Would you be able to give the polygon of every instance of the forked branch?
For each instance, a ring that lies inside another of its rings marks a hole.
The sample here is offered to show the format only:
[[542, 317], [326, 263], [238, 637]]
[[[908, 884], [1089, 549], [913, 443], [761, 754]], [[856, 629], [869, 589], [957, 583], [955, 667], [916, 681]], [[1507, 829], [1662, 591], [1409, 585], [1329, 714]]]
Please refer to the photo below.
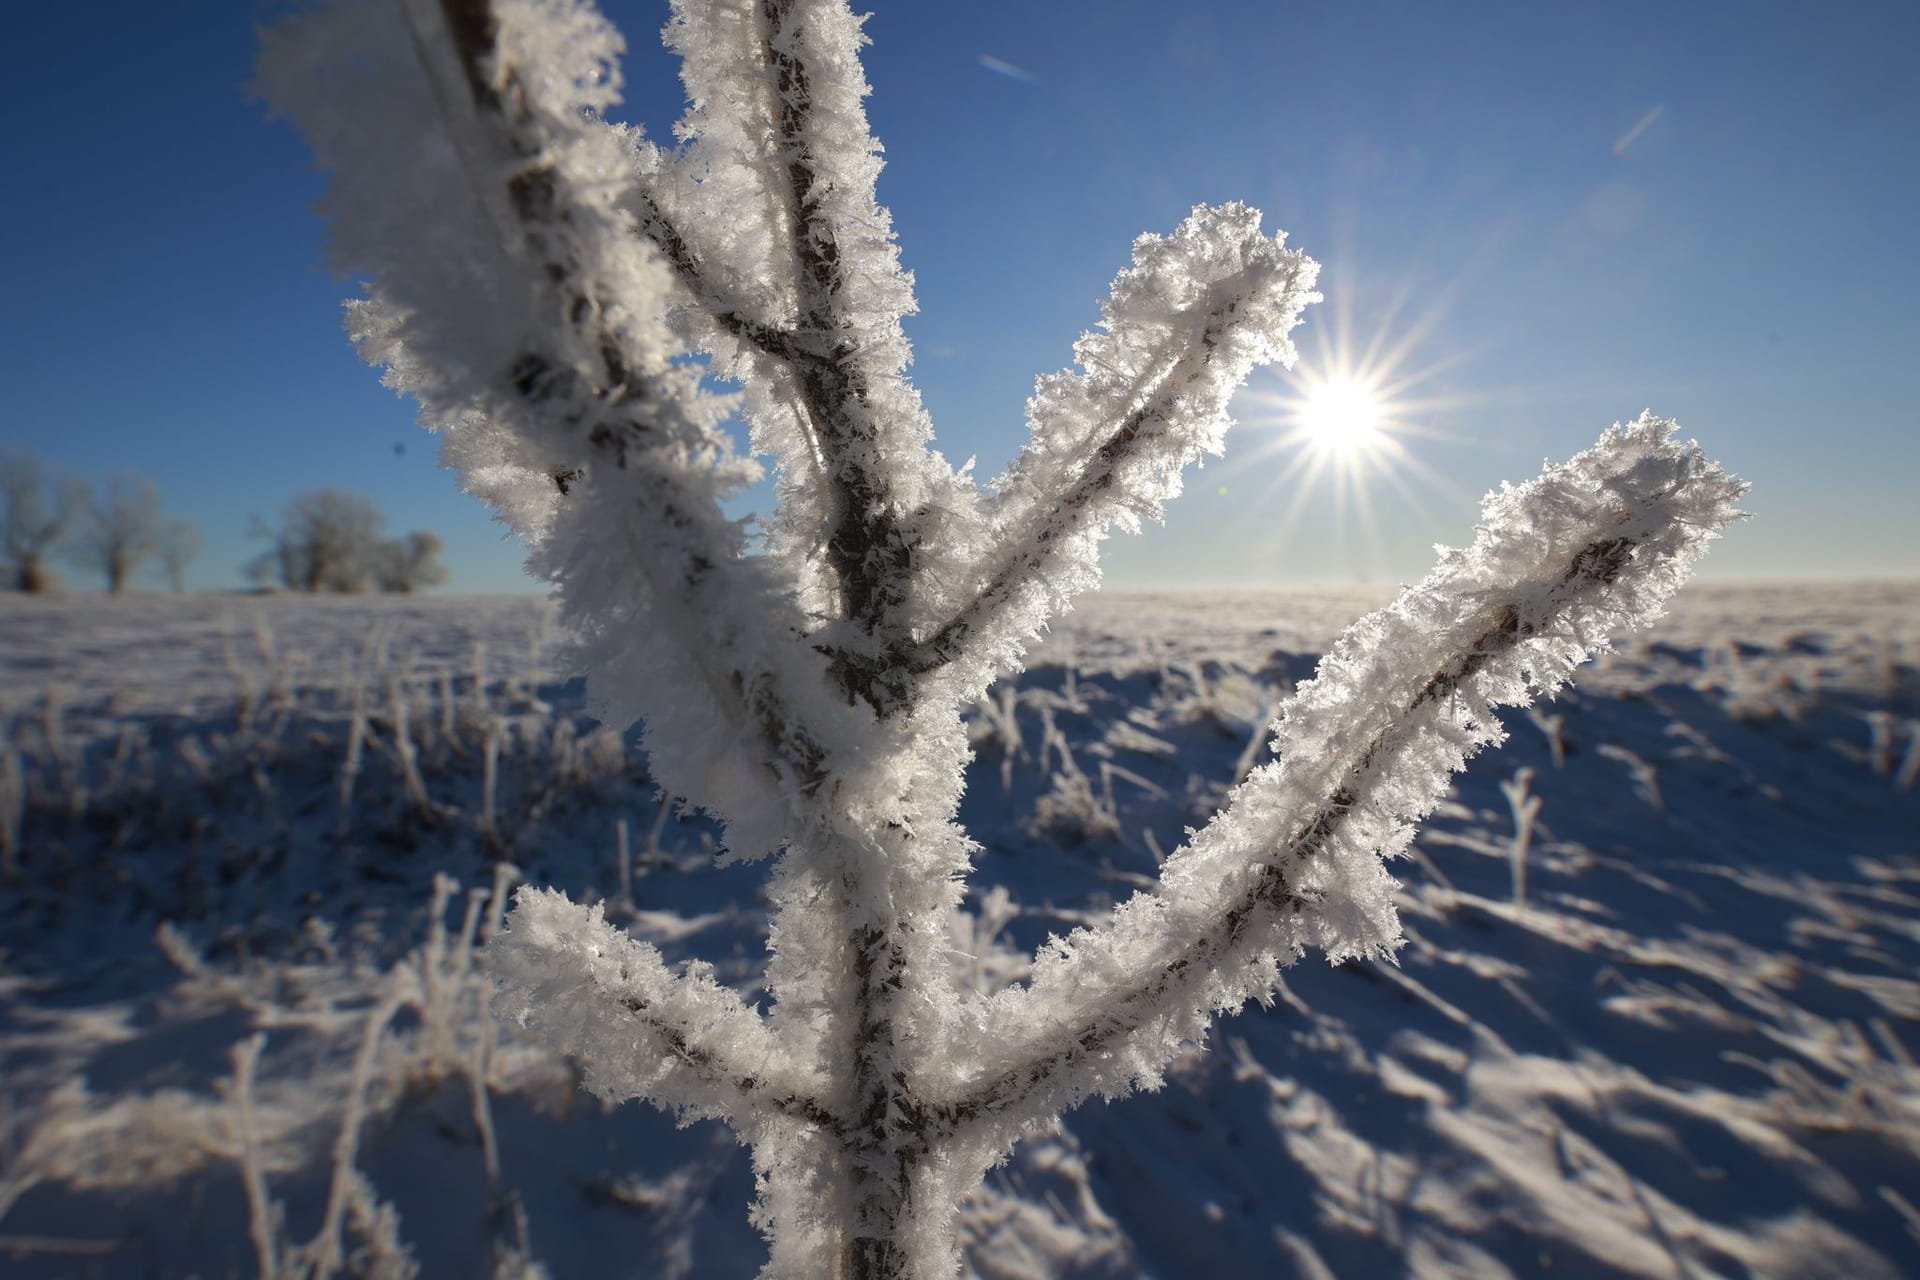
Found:
[[[588, 217], [571, 205], [567, 182], [518, 68], [500, 55], [491, 0], [441, 0], [441, 8], [464, 76], [483, 121], [491, 121], [504, 150], [522, 162], [506, 184], [525, 244], [559, 296], [566, 321], [576, 329], [576, 345], [599, 353], [603, 368], [596, 385], [581, 390], [568, 385], [576, 375], [549, 367], [540, 352], [530, 352], [514, 364], [513, 388], [532, 405], [582, 394], [603, 411], [586, 435], [600, 464], [646, 472], [640, 490], [654, 499], [661, 533], [684, 542], [678, 593], [690, 616], [716, 616], [727, 593], [745, 587], [707, 547], [723, 539], [698, 537], [721, 518], [708, 501], [676, 484], [671, 470], [645, 466], [665, 420], [684, 415], [683, 399], [627, 358], [621, 336], [605, 323], [622, 305], [586, 268], [565, 230]], [[718, 698], [738, 704], [741, 721], [750, 728], [790, 784], [803, 791], [819, 786], [822, 752], [785, 703], [772, 672], [735, 670], [716, 681]]]
[[[866, 131], [856, 59], [860, 27], [842, 5], [806, 0], [727, 0], [711, 6], [680, 6], [667, 36], [680, 49], [693, 110], [683, 127], [693, 138], [680, 153], [643, 148], [629, 203], [639, 229], [671, 264], [693, 307], [723, 340], [715, 348], [748, 384], [748, 405], [758, 427], [792, 416], [758, 437], [810, 499], [776, 515], [770, 526], [777, 542], [803, 524], [806, 555], [826, 567], [828, 624], [812, 641], [826, 656], [842, 697], [887, 716], [903, 708], [902, 693], [879, 654], [897, 650], [907, 638], [920, 513], [944, 469], [925, 446], [931, 435], [914, 394], [899, 379], [908, 352], [897, 319], [913, 307], [908, 278], [900, 271], [886, 213], [871, 198], [879, 146]], [[772, 252], [740, 289], [741, 255], [769, 251], [726, 231], [737, 217], [690, 225], [681, 215], [707, 211], [717, 188], [735, 205], [766, 206]], [[735, 251], [721, 266], [715, 236]], [[754, 107], [766, 111], [764, 121], [739, 118]]]
[[765, 356], [789, 365], [814, 358], [800, 349], [790, 329], [748, 316], [746, 306], [721, 295], [720, 287], [705, 268], [685, 234], [652, 194], [642, 189], [634, 194], [639, 233], [648, 239], [672, 268], [684, 287], [690, 303], [700, 309], [720, 330]]
[[[793, 257], [800, 311], [793, 344], [809, 358], [789, 362], [834, 492], [824, 552], [840, 585], [842, 616], [855, 627], [854, 637], [871, 636], [883, 646], [904, 633], [903, 608], [911, 597], [912, 540], [884, 453], [909, 442], [886, 440], [887, 426], [874, 416], [870, 368], [862, 350], [863, 336], [849, 292], [842, 243], [847, 237], [833, 201], [833, 178], [821, 156], [815, 79], [808, 66], [808, 48], [815, 35], [801, 18], [805, 7], [794, 0], [758, 0], [763, 56], [774, 81], [773, 124], [784, 164]], [[884, 713], [899, 708], [900, 690], [887, 686], [886, 665], [856, 660], [858, 649], [844, 643], [834, 655], [836, 674], [848, 694]]]
[[1021, 1123], [1056, 1112], [1089, 1093], [1121, 1091], [1156, 1074], [1181, 1039], [1200, 1037], [1214, 1013], [1271, 992], [1277, 966], [1313, 945], [1336, 956], [1389, 950], [1398, 940], [1390, 883], [1377, 861], [1400, 850], [1471, 753], [1503, 736], [1494, 712], [1552, 692], [1619, 627], [1649, 620], [1710, 537], [1737, 515], [1732, 504], [1744, 487], [1672, 436], [1673, 424], [1649, 417], [1609, 432], [1595, 448], [1524, 487], [1493, 496], [1474, 547], [1452, 554], [1390, 607], [1354, 625], [1282, 712], [1274, 741], [1279, 757], [1238, 788], [1224, 811], [1165, 867], [1161, 885], [1125, 904], [1099, 929], [1078, 931], [1043, 954], [1031, 984], [988, 1005], [981, 1043], [1005, 1047], [986, 1070], [965, 1077], [941, 1112], [949, 1124]]
[[[1287, 336], [1314, 295], [1317, 263], [1263, 233], [1258, 212], [1240, 204], [1198, 207], [1174, 234], [1141, 236], [1134, 246], [1134, 266], [1117, 277], [1103, 310], [1103, 330], [1083, 336], [1074, 353], [1082, 369], [1042, 378], [1028, 406], [1033, 441], [997, 481], [987, 523], [1000, 531], [989, 556], [973, 568], [974, 591], [892, 660], [924, 676], [971, 652], [1012, 651], [1081, 590], [1097, 581], [1097, 544], [1114, 524], [1129, 525], [1158, 514], [1163, 502], [1179, 492], [1183, 470], [1206, 452], [1217, 452], [1228, 424], [1227, 405], [1254, 366], [1274, 361], [1291, 364], [1294, 354]], [[964, 684], [969, 696], [1004, 670], [987, 665]]]
[[[704, 391], [663, 321], [673, 271], [636, 238], [606, 174], [621, 172], [632, 155], [609, 127], [585, 114], [611, 100], [613, 33], [590, 9], [501, 6], [483, 0], [403, 0], [398, 6], [363, 4], [297, 18], [269, 34], [262, 69], [337, 178], [328, 198], [336, 260], [377, 280], [377, 296], [353, 312], [364, 354], [388, 368], [388, 383], [419, 398], [425, 420], [449, 433], [448, 458], [534, 544], [535, 570], [568, 586], [561, 599], [607, 716], [681, 738], [682, 750], [662, 756], [662, 778], [676, 793], [729, 815], [729, 841], [748, 855], [778, 847], [791, 829], [793, 803], [824, 777], [817, 719], [803, 708], [822, 663], [799, 642], [806, 629], [783, 566], [745, 554], [741, 529], [721, 511], [718, 500], [753, 476], [719, 425], [729, 405]], [[537, 62], [570, 42], [586, 65], [556, 76]], [[427, 238], [402, 234], [413, 224], [434, 226]], [[663, 674], [677, 689], [673, 699], [658, 696]], [[702, 691], [704, 706], [680, 695]]]

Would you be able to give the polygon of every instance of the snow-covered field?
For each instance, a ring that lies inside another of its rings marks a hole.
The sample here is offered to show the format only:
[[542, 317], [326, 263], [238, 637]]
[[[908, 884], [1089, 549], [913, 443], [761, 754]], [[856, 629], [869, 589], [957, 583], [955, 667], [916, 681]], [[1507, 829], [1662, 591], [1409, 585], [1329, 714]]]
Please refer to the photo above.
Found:
[[[745, 991], [762, 969], [761, 867], [716, 868], [711, 826], [662, 812], [632, 740], [585, 718], [544, 603], [514, 599], [11, 599], [0, 599], [0, 1267], [5, 1276], [405, 1275], [603, 1277], [748, 1276], [766, 1251], [746, 1219], [752, 1171], [724, 1130], [591, 1101], [569, 1063], [492, 1026], [474, 950], [511, 875], [607, 899], [609, 914], [677, 959], [702, 959]], [[1408, 941], [1397, 966], [1300, 964], [1274, 1007], [1225, 1021], [1158, 1094], [1084, 1109], [1022, 1147], [967, 1209], [970, 1266], [980, 1276], [1920, 1276], [1920, 585], [1688, 589], [1658, 631], [1637, 637], [1473, 766], [1400, 867]], [[1020, 980], [1023, 952], [1138, 885], [1261, 753], [1270, 709], [1345, 624], [1383, 596], [1355, 592], [1095, 596], [1053, 634], [1026, 675], [977, 711], [965, 819], [985, 849], [955, 944], [980, 985]]]

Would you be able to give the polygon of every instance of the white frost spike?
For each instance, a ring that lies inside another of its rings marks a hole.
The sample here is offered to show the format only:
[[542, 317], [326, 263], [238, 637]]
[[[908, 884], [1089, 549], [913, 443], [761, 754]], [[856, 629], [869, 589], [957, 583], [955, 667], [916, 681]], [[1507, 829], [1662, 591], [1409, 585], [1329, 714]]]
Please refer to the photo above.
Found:
[[[584, 1064], [586, 1088], [610, 1103], [646, 1097], [694, 1118], [731, 1117], [760, 1104], [777, 1111], [781, 1099], [817, 1095], [823, 1087], [817, 1070], [806, 1070], [790, 1047], [777, 1044], [759, 1015], [703, 968], [678, 976], [668, 969], [658, 951], [605, 921], [601, 906], [580, 906], [554, 891], [525, 886], [517, 891], [508, 929], [489, 946], [490, 964], [503, 992], [494, 1006], [499, 1015], [534, 1031]], [[715, 1061], [726, 1061], [733, 1073], [714, 1071]]]
[[[1086, 1096], [1156, 1084], [1176, 1045], [1203, 1037], [1213, 1015], [1271, 993], [1280, 967], [1313, 946], [1335, 957], [1390, 951], [1399, 933], [1385, 867], [1468, 756], [1500, 736], [1494, 710], [1549, 693], [1617, 627], [1648, 620], [1731, 510], [1740, 487], [1649, 415], [1529, 484], [1490, 496], [1476, 542], [1345, 636], [1276, 722], [1277, 763], [1254, 771], [1148, 892], [1042, 952], [1028, 987], [983, 998], [955, 979], [951, 924], [975, 847], [955, 820], [970, 753], [961, 713], [1097, 572], [1098, 541], [1158, 513], [1190, 463], [1220, 447], [1230, 398], [1256, 364], [1283, 361], [1318, 268], [1243, 205], [1199, 206], [1172, 234], [1141, 236], [1073, 370], [1041, 378], [1028, 407], [1033, 440], [986, 497], [934, 452], [900, 324], [914, 300], [873, 184], [881, 161], [865, 119], [860, 23], [843, 0], [676, 0], [669, 31], [692, 103], [670, 149], [599, 118], [617, 99], [619, 38], [583, 0], [339, 0], [269, 33], [261, 77], [334, 175], [326, 202], [336, 263], [374, 282], [348, 318], [356, 343], [446, 440], [443, 459], [531, 545], [530, 568], [553, 583], [595, 706], [617, 725], [643, 717], [653, 768], [672, 793], [718, 812], [737, 855], [780, 850], [771, 876], [766, 1015], [700, 969], [677, 973], [598, 912], [528, 888], [489, 950], [503, 1012], [586, 1064], [589, 1088], [726, 1121], [753, 1149], [771, 1276], [930, 1280], [957, 1272], [956, 1207], [1023, 1131]], [[753, 555], [718, 503], [754, 473], [721, 425], [737, 402], [704, 389], [703, 371], [729, 376], [780, 485], [767, 554]]]

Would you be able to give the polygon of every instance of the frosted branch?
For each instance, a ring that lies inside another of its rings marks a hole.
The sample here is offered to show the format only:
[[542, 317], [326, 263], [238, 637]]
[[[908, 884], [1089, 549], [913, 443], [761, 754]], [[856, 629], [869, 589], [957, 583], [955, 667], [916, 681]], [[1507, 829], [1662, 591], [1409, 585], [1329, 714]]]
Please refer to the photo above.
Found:
[[914, 309], [910, 280], [899, 268], [889, 218], [873, 197], [880, 148], [867, 129], [862, 101], [868, 89], [858, 63], [859, 23], [838, 0], [759, 0], [761, 55], [772, 78], [772, 119], [793, 263], [797, 315], [794, 338], [805, 358], [790, 363], [798, 394], [832, 488], [822, 551], [839, 588], [838, 614], [848, 625], [822, 639], [846, 694], [884, 712], [898, 707], [902, 695], [888, 663], [875, 655], [907, 636], [918, 522], [917, 510], [946, 476], [926, 449], [932, 433], [916, 396], [898, 380], [909, 354], [898, 320]]
[[[920, 399], [904, 379], [912, 289], [874, 189], [881, 158], [865, 117], [861, 22], [842, 0], [675, 0], [665, 38], [680, 56], [689, 105], [669, 149], [604, 120], [619, 94], [618, 38], [585, 0], [331, 0], [267, 33], [261, 78], [333, 175], [326, 201], [336, 264], [375, 283], [349, 314], [355, 342], [445, 438], [443, 457], [531, 545], [530, 569], [554, 583], [595, 715], [621, 726], [643, 717], [650, 763], [665, 788], [722, 816], [733, 853], [783, 850], [771, 880], [766, 1016], [699, 966], [673, 972], [657, 951], [554, 893], [526, 889], [490, 950], [502, 1011], [585, 1063], [593, 1091], [726, 1119], [754, 1150], [773, 1274], [899, 1280], [955, 1274], [954, 1208], [1021, 1131], [1084, 1097], [1154, 1084], [1179, 1044], [1202, 1038], [1213, 1014], [1271, 995], [1281, 966], [1314, 946], [1335, 958], [1391, 952], [1400, 933], [1386, 868], [1470, 754], [1502, 737], [1495, 709], [1549, 694], [1618, 627], [1648, 621], [1732, 510], [1741, 487], [1650, 415], [1609, 432], [1586, 454], [1487, 500], [1476, 542], [1345, 636], [1275, 722], [1276, 763], [1251, 772], [1222, 813], [1165, 864], [1156, 888], [1042, 951], [1027, 987], [986, 998], [955, 996], [949, 928], [976, 848], [956, 820], [970, 749], [960, 709], [1017, 662], [1047, 617], [1097, 581], [1100, 540], [1158, 515], [1191, 464], [1222, 446], [1230, 400], [1255, 365], [1294, 358], [1290, 340], [1318, 271], [1245, 205], [1199, 206], [1172, 234], [1141, 236], [1069, 370], [1040, 379], [1027, 408], [1033, 439], [985, 499], [937, 455]], [[724, 425], [743, 411], [781, 497], [758, 555], [719, 504], [759, 475]]]
[[913, 626], [916, 561], [947, 527], [972, 515], [973, 489], [930, 451], [931, 428], [917, 394], [901, 376], [911, 354], [899, 321], [914, 309], [910, 277], [900, 269], [889, 216], [873, 197], [880, 156], [861, 105], [868, 89], [859, 65], [860, 23], [839, 0], [721, 0], [711, 4], [677, 3], [665, 37], [679, 54], [691, 107], [677, 129], [684, 143], [676, 152], [638, 145], [628, 209], [638, 229], [671, 265], [685, 294], [673, 317], [685, 339], [713, 356], [715, 370], [742, 382], [756, 449], [772, 456], [779, 470], [782, 502], [767, 524], [770, 551], [803, 586], [803, 601], [819, 623], [810, 642], [828, 656], [843, 697], [889, 715], [900, 706], [898, 683], [883, 679], [881, 653], [899, 649]]
[[1182, 471], [1205, 453], [1218, 453], [1228, 425], [1227, 404], [1254, 366], [1275, 361], [1290, 365], [1295, 356], [1288, 335], [1314, 294], [1317, 263], [1261, 232], [1259, 211], [1237, 204], [1198, 207], [1171, 236], [1143, 235], [1134, 244], [1134, 265], [1115, 279], [1099, 331], [1085, 334], [1074, 347], [1079, 369], [1041, 378], [1027, 407], [1033, 440], [999, 480], [985, 522], [1004, 532], [976, 568], [971, 594], [900, 659], [914, 671], [929, 673], [965, 655], [975, 662], [962, 684], [971, 695], [1014, 664], [1023, 645], [1052, 614], [1098, 580], [1098, 544], [1115, 524], [1133, 530], [1180, 490]]
[[[836, 500], [814, 414], [801, 394], [802, 385], [823, 383], [835, 375], [831, 361], [800, 341], [791, 327], [761, 319], [707, 252], [696, 248], [688, 231], [663, 205], [660, 193], [673, 173], [653, 148], [641, 147], [643, 173], [628, 200], [638, 228], [673, 269], [686, 298], [670, 315], [690, 344], [713, 358], [719, 370], [741, 383], [747, 416], [754, 425], [754, 447], [774, 459], [780, 482], [780, 508], [770, 523], [769, 554], [787, 562], [788, 572], [805, 587], [811, 611], [823, 615], [835, 611], [840, 586], [820, 573], [818, 562]], [[696, 192], [706, 184], [691, 184]]]
[[760, 1015], [701, 966], [673, 974], [657, 950], [606, 922], [600, 908], [575, 905], [559, 893], [525, 886], [517, 892], [507, 928], [488, 945], [490, 969], [502, 987], [494, 1008], [584, 1065], [587, 1088], [610, 1103], [643, 1097], [690, 1115], [725, 1118], [746, 1128], [757, 1112], [779, 1113], [830, 1129], [837, 1125], [819, 1102], [825, 1082], [797, 1065], [792, 1048], [778, 1043]]
[[1643, 625], [1654, 618], [1711, 536], [1737, 516], [1733, 503], [1744, 488], [1689, 445], [1673, 441], [1673, 423], [1647, 416], [1606, 433], [1595, 447], [1518, 489], [1506, 487], [1487, 498], [1474, 545], [1446, 554], [1425, 580], [1351, 628], [1284, 708], [1274, 733], [1277, 760], [1236, 789], [1226, 809], [1165, 865], [1159, 886], [1123, 904], [1106, 924], [1056, 940], [1040, 955], [1029, 987], [998, 996], [984, 1008], [978, 1043], [995, 1048], [990, 1065], [958, 1081], [946, 1122], [1021, 1125], [1093, 1095], [1153, 1085], [1179, 1043], [1201, 1039], [1211, 1016], [1272, 992], [1280, 968], [1314, 946], [1334, 959], [1389, 953], [1400, 931], [1383, 859], [1398, 854], [1471, 754], [1505, 737], [1494, 711], [1551, 694], [1620, 627]]
[[818, 719], [800, 710], [821, 665], [798, 641], [806, 625], [778, 563], [745, 555], [742, 532], [717, 503], [756, 475], [720, 427], [732, 403], [705, 390], [663, 318], [676, 287], [672, 269], [637, 236], [618, 200], [632, 168], [632, 148], [591, 115], [618, 101], [617, 37], [593, 11], [569, 0], [409, 0], [398, 6], [349, 0], [268, 33], [261, 78], [335, 175], [326, 200], [336, 261], [377, 281], [373, 298], [352, 308], [352, 328], [366, 358], [385, 367], [389, 384], [419, 399], [424, 422], [448, 435], [445, 457], [534, 547], [529, 567], [556, 583], [602, 718], [625, 725], [640, 717], [678, 749], [654, 754], [671, 791], [726, 813], [733, 848], [752, 855], [786, 839], [795, 797], [820, 781]]
[[796, 363], [810, 358], [800, 350], [791, 331], [748, 316], [744, 305], [725, 295], [720, 286], [714, 283], [686, 236], [649, 191], [637, 190], [629, 199], [635, 209], [639, 233], [649, 240], [673, 269], [691, 301], [720, 331], [761, 354], [786, 363]]

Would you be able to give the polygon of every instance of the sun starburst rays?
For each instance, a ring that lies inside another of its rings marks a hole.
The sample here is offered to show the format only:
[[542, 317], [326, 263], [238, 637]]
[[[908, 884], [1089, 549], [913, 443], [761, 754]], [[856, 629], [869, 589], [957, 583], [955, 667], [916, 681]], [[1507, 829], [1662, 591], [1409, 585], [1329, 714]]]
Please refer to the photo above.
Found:
[[1421, 360], [1446, 308], [1439, 302], [1408, 321], [1405, 296], [1392, 298], [1380, 322], [1364, 335], [1356, 331], [1350, 301], [1335, 295], [1328, 324], [1303, 342], [1300, 363], [1265, 387], [1249, 387], [1242, 397], [1239, 414], [1259, 443], [1232, 466], [1258, 474], [1256, 508], [1266, 524], [1279, 504], [1278, 541], [1294, 546], [1303, 517], [1311, 509], [1331, 515], [1323, 541], [1335, 562], [1346, 562], [1349, 538], [1358, 535], [1361, 564], [1381, 567], [1387, 562], [1379, 500], [1384, 498], [1396, 524], [1403, 510], [1421, 524], [1433, 523], [1432, 498], [1445, 507], [1471, 507], [1474, 500], [1408, 447], [1413, 441], [1447, 441], [1452, 437], [1438, 425], [1469, 404], [1443, 389], [1444, 376], [1470, 357], [1463, 352]]

